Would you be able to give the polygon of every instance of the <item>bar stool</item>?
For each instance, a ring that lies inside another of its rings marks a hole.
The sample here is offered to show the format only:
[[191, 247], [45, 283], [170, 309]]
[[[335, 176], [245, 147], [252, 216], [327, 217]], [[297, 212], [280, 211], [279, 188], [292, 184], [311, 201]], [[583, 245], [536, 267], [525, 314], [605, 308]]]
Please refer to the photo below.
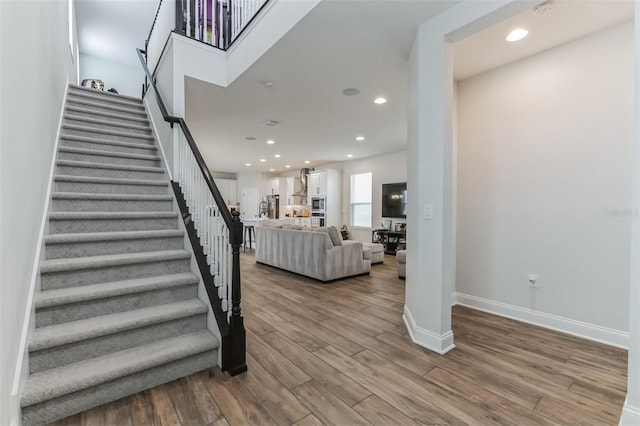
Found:
[[244, 239], [243, 248], [244, 252], [246, 252], [246, 248], [247, 236], [248, 234], [249, 243], [249, 247], [251, 251], [252, 245], [252, 236], [255, 241], [254, 225], [249, 225], [244, 227]]

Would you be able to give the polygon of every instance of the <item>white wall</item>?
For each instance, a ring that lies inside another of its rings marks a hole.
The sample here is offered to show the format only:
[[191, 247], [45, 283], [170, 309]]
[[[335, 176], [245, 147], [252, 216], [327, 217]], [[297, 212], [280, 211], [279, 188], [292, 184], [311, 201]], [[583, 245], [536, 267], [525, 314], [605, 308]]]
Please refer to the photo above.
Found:
[[[633, 24], [629, 23], [587, 37], [461, 82], [458, 87], [458, 173], [457, 292], [616, 330], [627, 331], [630, 263], [630, 202], [632, 170], [633, 56]], [[539, 289], [530, 289], [526, 279], [531, 272], [539, 275]]]
[[237, 173], [236, 178], [237, 179], [238, 201], [241, 202], [242, 196], [242, 188], [257, 188], [259, 201], [262, 200], [265, 195], [266, 189], [266, 179], [262, 173], [258, 172], [245, 172], [243, 173]]
[[[21, 336], [30, 312], [29, 300], [35, 259], [38, 247], [54, 149], [67, 82], [75, 82], [77, 77], [69, 46], [67, 1], [12, 1], [2, 0], [0, 4], [0, 232], [0, 393], [0, 424], [8, 425], [17, 420], [20, 412], [18, 395], [14, 394], [14, 373], [20, 365]], [[25, 31], [26, 22], [30, 30]]]
[[84, 52], [80, 54], [80, 82], [84, 79], [98, 79], [103, 81], [105, 85], [104, 90], [115, 88], [120, 94], [137, 97], [141, 96], [142, 85], [144, 81], [144, 75], [141, 66], [132, 66], [128, 64], [118, 63], [88, 54]]
[[[406, 150], [394, 153], [387, 154], [333, 164], [325, 168], [342, 169], [342, 224], [346, 224], [350, 229], [350, 234], [353, 239], [365, 242], [371, 242], [371, 230], [379, 228], [382, 220], [381, 211], [382, 183], [388, 183], [407, 182]], [[372, 228], [364, 229], [352, 229], [350, 225], [350, 178], [352, 174], [372, 172]], [[392, 221], [406, 223], [406, 219], [398, 218]]]

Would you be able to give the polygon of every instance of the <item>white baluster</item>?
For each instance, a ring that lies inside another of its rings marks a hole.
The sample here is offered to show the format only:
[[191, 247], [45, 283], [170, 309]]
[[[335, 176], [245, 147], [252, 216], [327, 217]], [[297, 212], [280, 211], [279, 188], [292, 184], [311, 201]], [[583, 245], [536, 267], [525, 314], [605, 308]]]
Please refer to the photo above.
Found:
[[209, 43], [208, 25], [208, 6], [209, 0], [203, 0], [203, 36], [204, 34], [203, 40], [204, 42]]
[[186, 32], [187, 36], [190, 36], [191, 32], [191, 0], [187, 0], [187, 5], [186, 24]]

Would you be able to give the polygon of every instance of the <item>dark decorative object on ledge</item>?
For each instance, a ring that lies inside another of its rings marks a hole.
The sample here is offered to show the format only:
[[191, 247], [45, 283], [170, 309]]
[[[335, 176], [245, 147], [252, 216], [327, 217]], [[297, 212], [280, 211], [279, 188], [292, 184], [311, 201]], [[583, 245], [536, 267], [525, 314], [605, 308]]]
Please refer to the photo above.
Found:
[[340, 232], [343, 240], [349, 240], [349, 233], [348, 229], [346, 225], [342, 225], [341, 229], [340, 227]]

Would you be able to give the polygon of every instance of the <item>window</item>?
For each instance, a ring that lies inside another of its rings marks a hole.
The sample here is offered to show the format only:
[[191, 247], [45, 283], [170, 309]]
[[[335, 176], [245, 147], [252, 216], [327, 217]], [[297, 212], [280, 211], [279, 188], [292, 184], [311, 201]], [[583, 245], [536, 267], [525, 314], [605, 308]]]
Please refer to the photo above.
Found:
[[372, 197], [372, 172], [352, 175], [350, 185], [351, 189], [350, 196], [350, 202], [351, 224], [352, 227], [371, 227], [372, 219], [372, 207], [371, 203]]

